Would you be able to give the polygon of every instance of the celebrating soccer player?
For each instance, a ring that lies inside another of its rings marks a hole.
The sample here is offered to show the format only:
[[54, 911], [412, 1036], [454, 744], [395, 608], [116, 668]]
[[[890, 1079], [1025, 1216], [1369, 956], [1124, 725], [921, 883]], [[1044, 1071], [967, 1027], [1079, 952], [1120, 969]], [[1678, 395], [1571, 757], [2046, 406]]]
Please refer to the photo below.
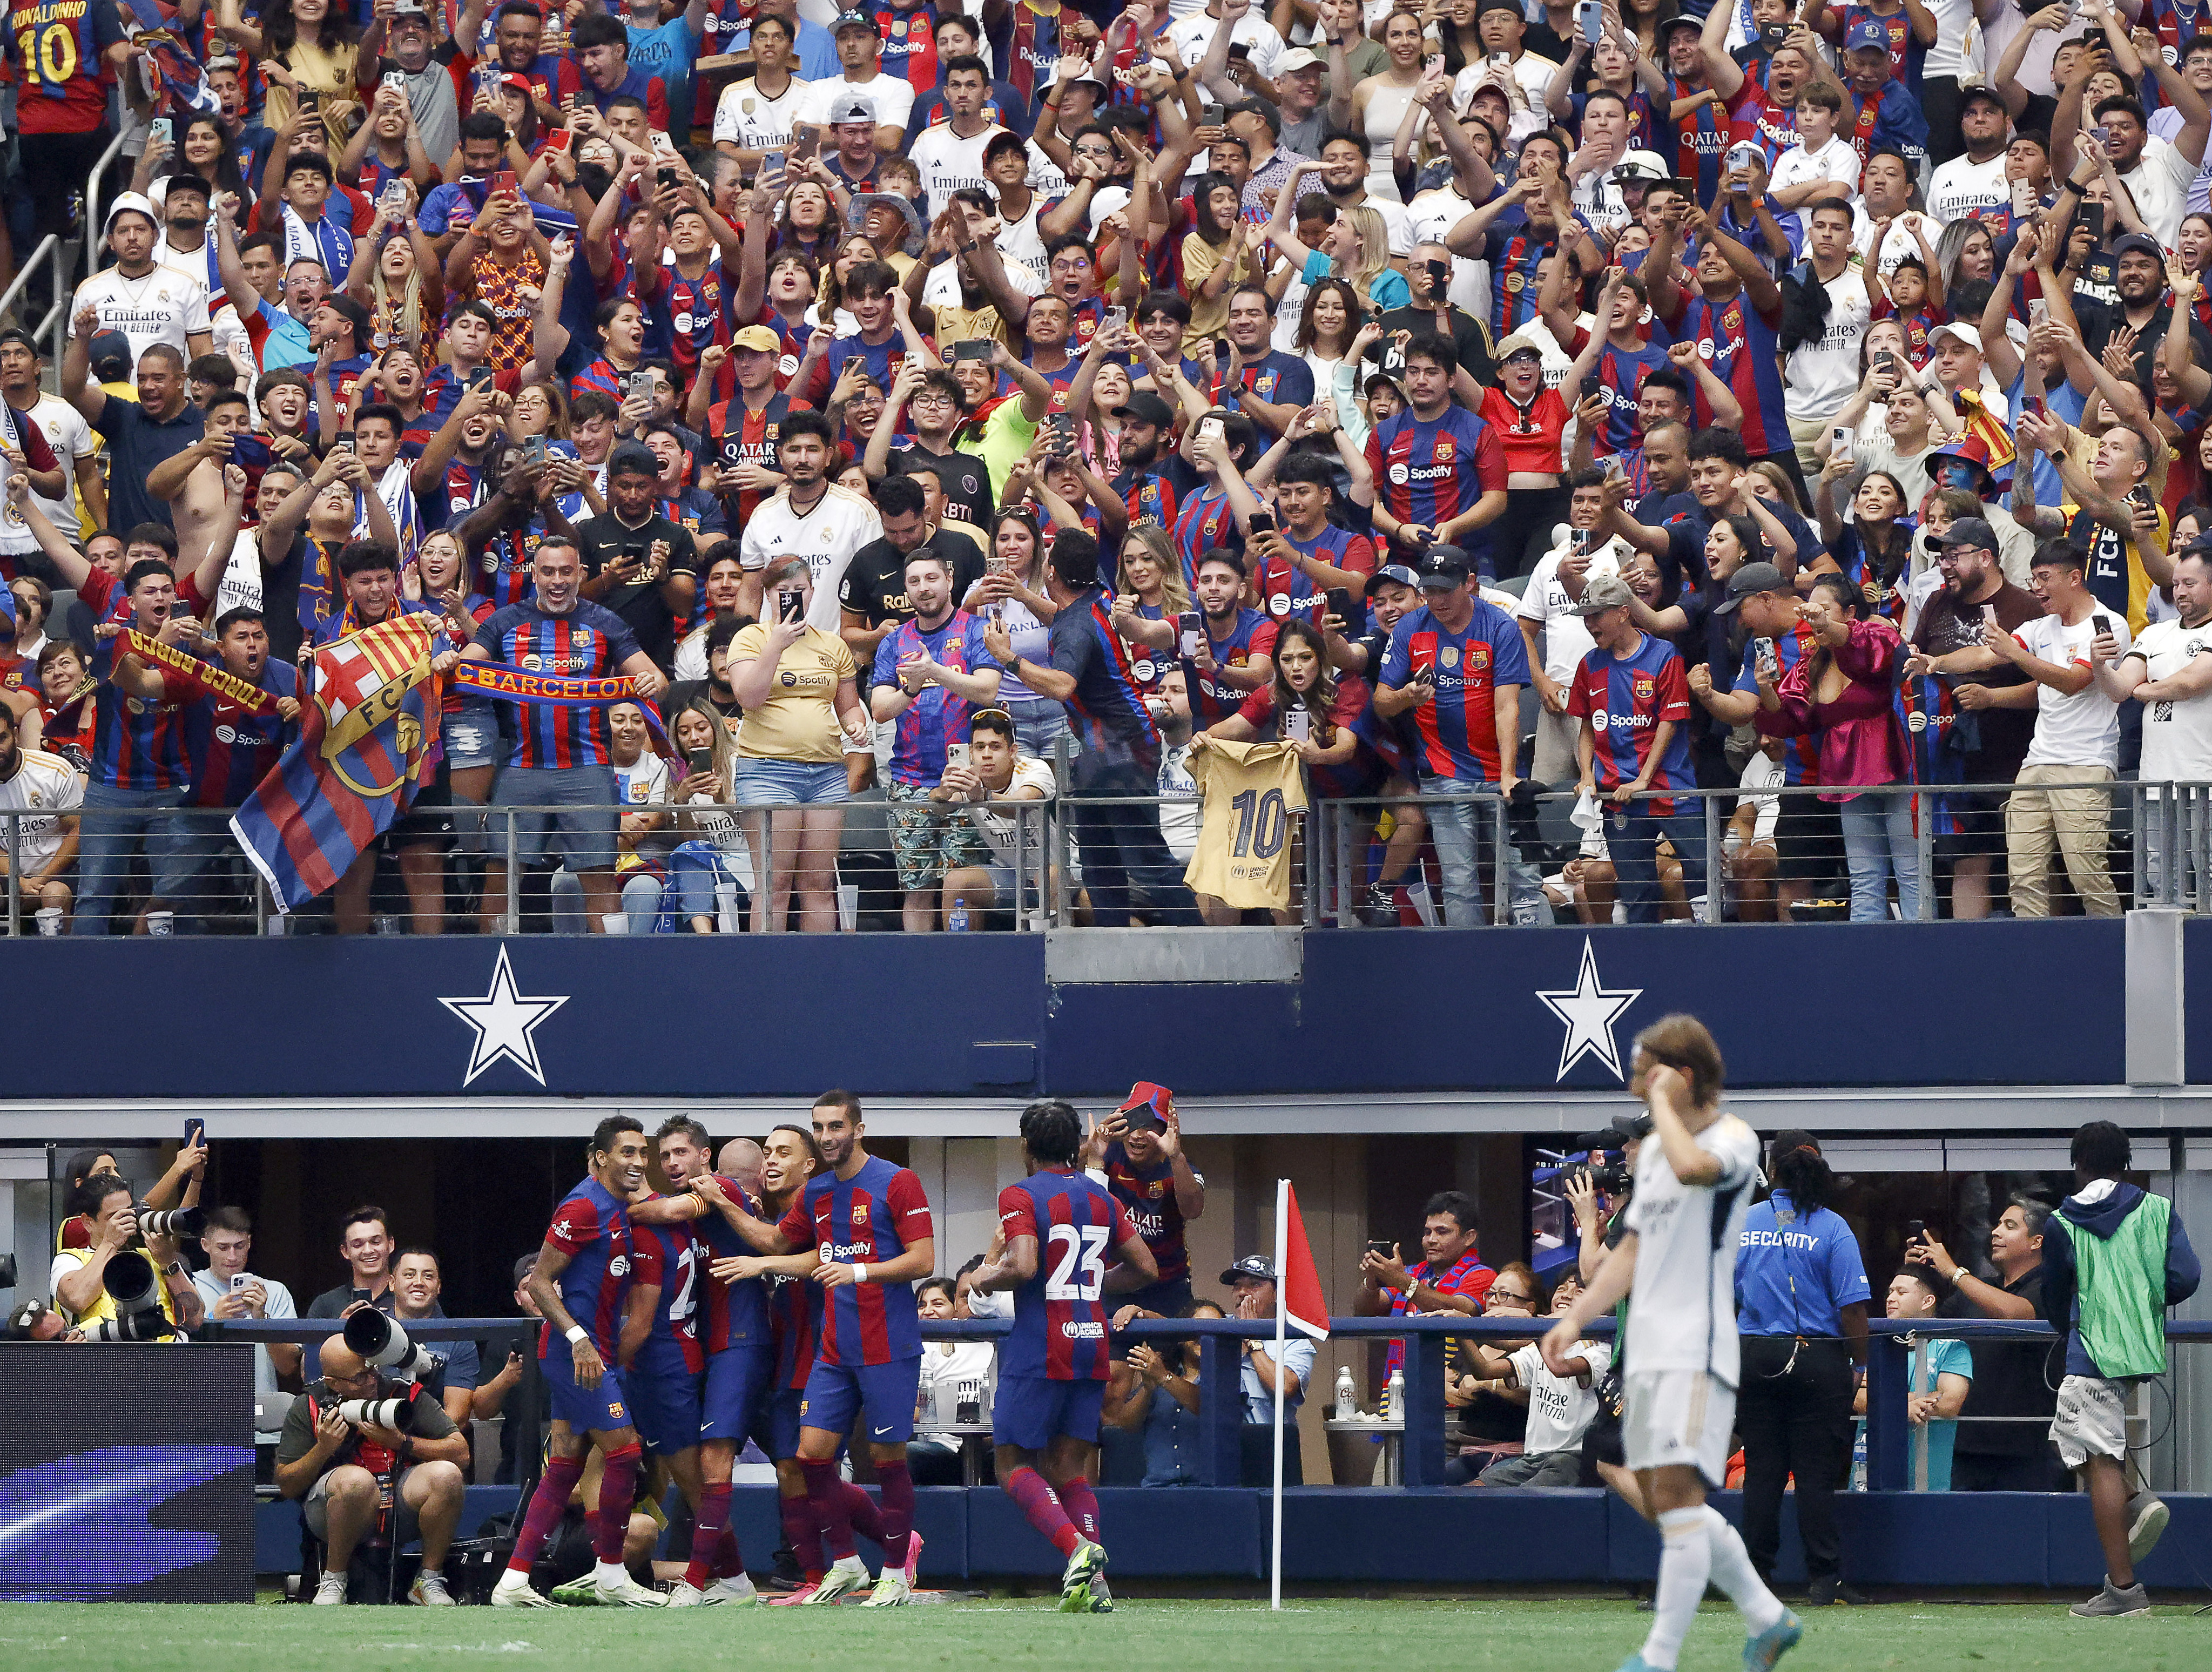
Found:
[[998, 1259], [978, 1267], [970, 1281], [977, 1290], [1009, 1289], [1015, 1293], [1014, 1328], [1002, 1347], [993, 1422], [998, 1477], [1031, 1523], [1067, 1558], [1062, 1578], [1063, 1612], [1110, 1612], [1097, 1499], [1091, 1486], [1104, 1383], [1109, 1372], [1107, 1313], [1103, 1299], [1109, 1249], [1146, 1286], [1159, 1279], [1152, 1253], [1115, 1195], [1075, 1169], [1085, 1134], [1073, 1108], [1063, 1101], [1044, 1100], [1028, 1106], [1019, 1123], [1030, 1175], [1000, 1193], [999, 1211], [1006, 1243]]

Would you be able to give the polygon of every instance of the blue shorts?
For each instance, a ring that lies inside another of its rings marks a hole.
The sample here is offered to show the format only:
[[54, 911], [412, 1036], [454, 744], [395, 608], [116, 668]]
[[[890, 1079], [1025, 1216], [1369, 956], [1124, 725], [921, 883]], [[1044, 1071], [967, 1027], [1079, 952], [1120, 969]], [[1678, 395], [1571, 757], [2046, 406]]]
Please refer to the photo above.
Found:
[[699, 1438], [736, 1442], [739, 1449], [754, 1431], [757, 1414], [773, 1377], [777, 1352], [772, 1345], [735, 1346], [708, 1354]]
[[799, 762], [740, 757], [734, 763], [733, 802], [742, 806], [777, 806], [828, 805], [845, 802], [850, 799], [849, 778], [842, 759], [834, 763]]
[[770, 1389], [762, 1403], [752, 1435], [772, 1462], [780, 1462], [797, 1457], [805, 1397], [804, 1389], [779, 1387]]
[[[517, 857], [524, 865], [550, 858], [560, 859], [572, 873], [615, 870], [618, 812], [613, 770], [605, 764], [565, 768], [533, 768], [509, 765], [501, 773], [493, 793], [492, 807], [549, 808], [512, 815]], [[504, 862], [509, 818], [502, 813], [490, 819], [490, 854]]]
[[541, 1360], [541, 1369], [549, 1390], [550, 1417], [568, 1423], [573, 1431], [609, 1432], [633, 1426], [633, 1412], [626, 1398], [621, 1373], [612, 1363], [607, 1365], [598, 1388], [584, 1389], [574, 1379], [573, 1362], [563, 1343]]
[[689, 1369], [682, 1348], [670, 1339], [649, 1337], [626, 1375], [634, 1424], [647, 1448], [664, 1457], [696, 1445], [701, 1437], [701, 1375]]
[[998, 1382], [993, 1413], [993, 1444], [1042, 1452], [1057, 1436], [1066, 1435], [1089, 1444], [1097, 1444], [1105, 1383], [1097, 1378], [1067, 1379], [1002, 1374]]
[[855, 1414], [865, 1407], [868, 1420], [865, 1437], [873, 1444], [901, 1444], [912, 1437], [919, 1383], [920, 1356], [878, 1365], [844, 1366], [817, 1359], [809, 1377], [800, 1413], [802, 1425], [844, 1436], [851, 1432]]

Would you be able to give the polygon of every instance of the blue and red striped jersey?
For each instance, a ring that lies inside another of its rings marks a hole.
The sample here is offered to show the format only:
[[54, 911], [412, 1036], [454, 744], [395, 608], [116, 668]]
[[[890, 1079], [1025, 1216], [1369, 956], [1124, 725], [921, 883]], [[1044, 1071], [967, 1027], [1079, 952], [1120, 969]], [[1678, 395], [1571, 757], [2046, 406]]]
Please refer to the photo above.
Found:
[[[1772, 681], [1778, 688], [1788, 673], [1813, 647], [1811, 631], [1801, 623], [1790, 632], [1773, 641], [1750, 640], [1744, 645], [1742, 662], [1733, 689], [1737, 692], [1757, 696], [1756, 660], [1762, 643], [1770, 643], [1778, 654], [1778, 665]], [[1819, 784], [1819, 735], [1809, 733], [1784, 739], [1785, 751], [1783, 759], [1787, 786]]]
[[[711, 345], [728, 346], [732, 333], [730, 310], [735, 292], [718, 256], [709, 258], [705, 272], [697, 279], [687, 278], [676, 265], [665, 264], [644, 283], [648, 299], [669, 319], [672, 352], [671, 357], [678, 372], [678, 386], [687, 392], [698, 375], [702, 353]], [[734, 392], [734, 368], [726, 358], [715, 374], [714, 397], [726, 400]]]
[[[1398, 521], [1433, 528], [1471, 508], [1483, 493], [1506, 489], [1507, 469], [1503, 442], [1493, 426], [1465, 408], [1452, 405], [1436, 419], [1424, 421], [1408, 407], [1375, 428], [1367, 441], [1366, 456], [1382, 506]], [[1461, 537], [1456, 543], [1479, 562], [1490, 553], [1491, 532], [1486, 526]]]
[[635, 1284], [660, 1289], [660, 1298], [653, 1310], [650, 1338], [672, 1344], [682, 1353], [687, 1369], [696, 1373], [704, 1368], [704, 1353], [698, 1336], [697, 1322], [702, 1288], [712, 1285], [703, 1274], [703, 1250], [690, 1224], [651, 1225], [633, 1221], [632, 1274]]
[[[1674, 728], [1647, 782], [1653, 791], [1692, 788], [1695, 781], [1688, 755], [1688, 720], [1691, 713], [1686, 673], [1680, 657], [1665, 640], [1646, 633], [1633, 653], [1625, 658], [1601, 648], [1592, 649], [1578, 666], [1568, 696], [1568, 714], [1590, 721], [1595, 736], [1594, 769], [1595, 786], [1602, 793], [1633, 782], [1644, 772], [1660, 724], [1671, 721]], [[1677, 810], [1672, 796], [1653, 795], [1649, 811], [1662, 818]]]
[[1103, 588], [1096, 588], [1063, 607], [1050, 625], [1051, 666], [1076, 679], [1075, 690], [1065, 704], [1084, 751], [1098, 755], [1115, 751], [1142, 765], [1156, 767], [1159, 757], [1159, 736], [1143, 696], [1133, 653], [1110, 624], [1110, 599]]
[[[965, 741], [973, 706], [942, 684], [927, 684], [896, 718], [890, 768], [892, 778], [902, 783], [934, 786], [944, 774], [947, 743]], [[897, 684], [901, 663], [926, 653], [939, 666], [963, 673], [1002, 670], [984, 644], [984, 620], [957, 609], [935, 630], [924, 630], [917, 620], [908, 619], [878, 645], [872, 679], [878, 687]]]
[[1800, 143], [1793, 111], [1777, 103], [1761, 79], [1755, 79], [1748, 73], [1729, 109], [1731, 143], [1744, 140], [1759, 143], [1765, 152], [1769, 171], [1778, 156]]
[[878, 26], [878, 34], [882, 42], [881, 74], [908, 81], [919, 96], [938, 88], [941, 75], [940, 52], [935, 37], [936, 6], [928, 0], [922, 3], [907, 9], [887, 5], [867, 9]]
[[[174, 672], [164, 671], [165, 696], [180, 704], [185, 748], [192, 775], [186, 803], [196, 806], [235, 808], [246, 800], [276, 764], [292, 728], [275, 714], [252, 714], [229, 696], [190, 691]], [[295, 664], [271, 660], [265, 663], [254, 684], [282, 698], [300, 695], [300, 672]]]
[[1194, 587], [1199, 559], [1208, 550], [1221, 545], [1242, 548], [1243, 539], [1224, 489], [1203, 487], [1185, 497], [1176, 510], [1171, 535], [1172, 544], [1182, 563], [1186, 587]]
[[1479, 597], [1473, 602], [1473, 617], [1463, 632], [1452, 633], [1424, 605], [1397, 623], [1380, 672], [1380, 684], [1402, 688], [1418, 668], [1429, 670], [1435, 684], [1435, 696], [1412, 711], [1419, 742], [1419, 768], [1425, 775], [1485, 783], [1499, 781], [1500, 758], [1497, 733], [1497, 695], [1499, 686], [1525, 686], [1529, 678], [1525, 642], [1513, 618]]
[[1109, 1142], [1103, 1158], [1109, 1189], [1153, 1256], [1161, 1282], [1187, 1279], [1190, 1268], [1185, 1237], [1185, 1219], [1173, 1189], [1173, 1163], [1166, 1158], [1141, 1168], [1129, 1158], [1123, 1145]]
[[[1304, 570], [1285, 559], [1269, 559], [1255, 578], [1262, 610], [1279, 623], [1295, 616], [1318, 627], [1326, 611], [1327, 593]], [[1299, 540], [1285, 529], [1279, 531], [1285, 542], [1309, 557], [1316, 556], [1339, 568], [1371, 577], [1375, 568], [1374, 544], [1369, 537], [1326, 523], [1312, 540]]]
[[767, 1299], [777, 1354], [775, 1384], [778, 1389], [804, 1389], [811, 1375], [821, 1327], [823, 1291], [809, 1280], [778, 1275], [767, 1280]]
[[167, 697], [151, 702], [125, 693], [111, 680], [118, 648], [126, 641], [118, 635], [100, 641], [94, 648], [90, 672], [98, 680], [91, 783], [126, 789], [165, 789], [185, 786], [190, 777], [185, 722], [185, 701]]
[[[1696, 181], [1695, 196], [1700, 204], [1713, 204], [1718, 194], [1723, 161], [1732, 125], [1730, 118], [1708, 97], [1692, 114], [1676, 124], [1674, 171], [1676, 177]], [[1669, 76], [1668, 94], [1670, 104], [1705, 91]]]
[[1182, 661], [1194, 730], [1202, 730], [1236, 714], [1251, 693], [1221, 681], [1218, 677], [1220, 668], [1242, 668], [1250, 661], [1261, 657], [1272, 658], [1279, 630], [1274, 622], [1257, 611], [1239, 607], [1230, 631], [1217, 636], [1212, 621], [1201, 613], [1200, 626], [1217, 670], [1212, 673], [1203, 672], [1195, 660], [1185, 657]]
[[[772, 1339], [766, 1280], [758, 1277], [732, 1284], [712, 1278], [709, 1269], [714, 1260], [756, 1255], [718, 1211], [709, 1211], [690, 1226], [701, 1243], [702, 1295], [697, 1326], [702, 1348], [709, 1355], [732, 1347], [764, 1346]], [[757, 1219], [759, 1205], [731, 1177], [716, 1176], [725, 1194]]]
[[[1601, 348], [1595, 368], [1608, 405], [1603, 425], [1592, 435], [1593, 456], [1609, 457], [1641, 442], [1641, 426], [1638, 415], [1638, 398], [1645, 377], [1669, 364], [1664, 350], [1647, 340], [1634, 352], [1623, 351], [1608, 341]], [[1578, 357], [1589, 343], [1590, 331], [1578, 325], [1566, 352]]]
[[1177, 520], [1177, 501], [1175, 488], [1162, 471], [1130, 467], [1117, 474], [1112, 483], [1127, 508], [1132, 526], [1146, 521], [1165, 530], [1172, 527]]
[[[823, 1174], [810, 1180], [804, 1195], [779, 1226], [794, 1249], [813, 1245], [823, 1261], [876, 1265], [897, 1258], [912, 1243], [934, 1237], [929, 1205], [919, 1178], [911, 1170], [870, 1156], [849, 1180]], [[823, 1362], [848, 1366], [879, 1365], [919, 1357], [921, 1350], [917, 1306], [910, 1283], [840, 1284], [825, 1292], [817, 1355]]]
[[[619, 617], [595, 604], [580, 600], [565, 615], [548, 615], [532, 599], [496, 610], [481, 626], [474, 641], [494, 660], [556, 678], [611, 677], [641, 649], [630, 629]], [[563, 768], [607, 763], [610, 737], [606, 707], [510, 702], [517, 737], [510, 766]]]
[[1507, 226], [1493, 225], [1487, 234], [1482, 258], [1489, 262], [1492, 289], [1492, 327], [1493, 340], [1501, 342], [1516, 330], [1538, 319], [1540, 289], [1540, 265], [1554, 248], [1552, 237], [1534, 234], [1524, 217]]
[[[1771, 319], [1759, 313], [1741, 287], [1718, 303], [1688, 290], [1677, 290], [1676, 317], [1655, 316], [1668, 342], [1692, 341], [1715, 375], [1736, 398], [1742, 410], [1740, 435], [1753, 459], [1794, 447], [1784, 420], [1784, 396], [1778, 356], [1782, 307], [1778, 299]], [[1712, 423], [1711, 404], [1701, 387], [1696, 392], [1697, 423], [1702, 427]]]
[[1062, 1380], [1104, 1380], [1109, 1373], [1108, 1310], [1103, 1297], [1103, 1279], [1114, 1249], [1137, 1234], [1117, 1199], [1082, 1172], [1056, 1168], [1040, 1171], [1000, 1191], [997, 1207], [1005, 1237], [1032, 1237], [1038, 1242], [1036, 1273], [1014, 1292], [1014, 1327], [1000, 1347], [1000, 1373]]
[[[558, 1280], [562, 1304], [576, 1322], [586, 1328], [602, 1359], [614, 1363], [623, 1305], [632, 1279], [632, 1230], [626, 1207], [594, 1177], [587, 1176], [558, 1206], [544, 1240], [570, 1257]], [[548, 1358], [560, 1338], [549, 1320], [541, 1333], [539, 1358]]]

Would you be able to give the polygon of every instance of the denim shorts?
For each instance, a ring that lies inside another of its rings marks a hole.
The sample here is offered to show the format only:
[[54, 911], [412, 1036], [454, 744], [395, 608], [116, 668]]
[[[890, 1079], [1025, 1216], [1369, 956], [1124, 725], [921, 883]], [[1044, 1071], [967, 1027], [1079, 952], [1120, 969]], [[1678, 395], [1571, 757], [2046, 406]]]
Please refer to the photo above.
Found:
[[850, 799], [849, 780], [844, 762], [815, 763], [740, 757], [734, 764], [733, 802], [744, 806], [788, 806], [844, 803]]
[[[617, 792], [612, 768], [600, 765], [565, 768], [507, 767], [500, 774], [492, 799], [492, 807], [550, 807], [557, 810], [514, 815], [516, 856], [523, 865], [557, 856], [571, 872], [612, 872], [616, 867]], [[495, 813], [488, 821], [489, 856], [501, 859], [506, 853], [507, 817]]]
[[500, 732], [495, 711], [488, 705], [479, 708], [473, 706], [443, 717], [441, 730], [448, 769], [459, 770], [496, 765], [500, 757]]

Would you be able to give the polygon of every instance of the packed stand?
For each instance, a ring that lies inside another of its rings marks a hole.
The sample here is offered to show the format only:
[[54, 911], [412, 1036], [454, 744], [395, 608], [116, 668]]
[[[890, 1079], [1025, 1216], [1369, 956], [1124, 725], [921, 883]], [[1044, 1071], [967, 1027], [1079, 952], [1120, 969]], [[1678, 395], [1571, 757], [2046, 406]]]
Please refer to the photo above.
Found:
[[[2212, 831], [2205, 796], [2108, 787], [2212, 781], [2209, 514], [2212, 46], [2172, 11], [1931, 4], [1713, 6], [1217, 0], [1091, 17], [1016, 3], [820, 8], [390, 0], [53, 8], [16, 5], [11, 246], [82, 236], [91, 276], [50, 295], [59, 262], [26, 275], [16, 318], [60, 309], [58, 356], [22, 325], [0, 331], [10, 642], [0, 730], [11, 924], [55, 934], [252, 927], [261, 892], [227, 820], [275, 772], [309, 706], [341, 714], [385, 638], [317, 659], [394, 617], [426, 617], [439, 708], [408, 804], [328, 888], [337, 930], [636, 933], [1261, 921], [1510, 922], [2115, 913], [2137, 897], [2193, 904]], [[622, 687], [560, 704], [465, 680], [461, 663]]]

